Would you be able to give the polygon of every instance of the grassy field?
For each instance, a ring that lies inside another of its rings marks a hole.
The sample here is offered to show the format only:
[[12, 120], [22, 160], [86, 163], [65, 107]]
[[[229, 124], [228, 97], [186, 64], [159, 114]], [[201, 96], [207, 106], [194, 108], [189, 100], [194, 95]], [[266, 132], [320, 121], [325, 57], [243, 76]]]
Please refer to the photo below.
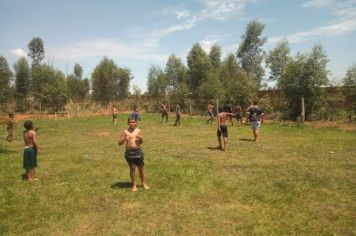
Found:
[[137, 193], [130, 192], [129, 168], [123, 157], [124, 147], [117, 145], [118, 133], [127, 127], [125, 115], [120, 115], [118, 124], [112, 124], [109, 116], [56, 120], [36, 120], [35, 124], [42, 126], [38, 134], [41, 152], [37, 172], [40, 182], [21, 181], [23, 144], [21, 123], [16, 130], [14, 143], [6, 143], [2, 134], [0, 146], [0, 235], [356, 235], [356, 133], [352, 131], [343, 131], [336, 128], [319, 128], [288, 124], [264, 124], [261, 131], [261, 143], [251, 142], [252, 134], [250, 126], [229, 127], [229, 147], [227, 152], [217, 150], [216, 125], [204, 124], [204, 119], [183, 117], [181, 127], [173, 127], [174, 118], [170, 116], [170, 124], [160, 125], [159, 115], [144, 115], [139, 126], [144, 132], [144, 144], [146, 179], [152, 189], [144, 190], [140, 185]]

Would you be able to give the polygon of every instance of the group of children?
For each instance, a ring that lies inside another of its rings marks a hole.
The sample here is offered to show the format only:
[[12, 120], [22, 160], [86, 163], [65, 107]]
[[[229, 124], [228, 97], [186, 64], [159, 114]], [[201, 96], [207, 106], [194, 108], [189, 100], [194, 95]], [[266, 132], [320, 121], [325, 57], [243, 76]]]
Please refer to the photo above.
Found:
[[[130, 169], [130, 176], [132, 183], [131, 191], [135, 192], [137, 191], [136, 176], [136, 168], [138, 170], [142, 186], [145, 189], [151, 189], [145, 182], [144, 165], [144, 155], [141, 146], [143, 142], [143, 132], [137, 127], [140, 120], [139, 112], [136, 108], [128, 118], [128, 128], [123, 131], [119, 136], [118, 141], [118, 145], [126, 144], [125, 153], [125, 157]], [[25, 147], [23, 153], [23, 167], [26, 171], [25, 175], [25, 179], [29, 181], [36, 181], [40, 180], [36, 176], [35, 169], [37, 166], [37, 155], [39, 152], [39, 147], [37, 139], [37, 129], [31, 120], [24, 121], [24, 130], [23, 135]], [[233, 114], [229, 106], [225, 105], [219, 111], [217, 118], [218, 123], [217, 134], [219, 144], [218, 148], [225, 151], [227, 148], [228, 140], [227, 121], [233, 117], [241, 116], [241, 109], [234, 113]], [[259, 142], [259, 131], [264, 113], [258, 105], [255, 100], [247, 110], [248, 116], [254, 135], [254, 141]], [[7, 122], [7, 127], [8, 135], [6, 139], [10, 142], [13, 140], [13, 130], [16, 123], [13, 113], [10, 113]], [[213, 110], [214, 108], [213, 103], [209, 101], [208, 110], [208, 114], [209, 118], [206, 123], [212, 123], [214, 116]], [[166, 103], [162, 103], [160, 107], [162, 119], [166, 118], [166, 123], [168, 119], [167, 107]], [[176, 117], [175, 126], [180, 125], [180, 116], [181, 112], [179, 102], [176, 105]], [[113, 108], [113, 123], [117, 123], [117, 112], [116, 108]], [[221, 136], [224, 138], [222, 143]]]

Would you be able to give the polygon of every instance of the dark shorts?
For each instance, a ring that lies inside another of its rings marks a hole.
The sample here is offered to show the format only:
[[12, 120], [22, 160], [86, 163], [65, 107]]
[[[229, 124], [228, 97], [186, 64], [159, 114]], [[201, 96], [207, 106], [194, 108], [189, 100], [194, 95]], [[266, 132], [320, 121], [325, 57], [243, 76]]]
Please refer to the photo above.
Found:
[[208, 112], [208, 116], [213, 117], [214, 117], [214, 113], [209, 111]]
[[117, 114], [114, 114], [112, 115], [113, 119], [117, 119]]
[[127, 162], [130, 166], [133, 165], [140, 166], [144, 166], [144, 158], [143, 154], [142, 149], [131, 150], [127, 149], [125, 151], [125, 158]]
[[164, 116], [168, 117], [168, 114], [166, 110], [164, 111], [162, 111], [161, 114], [162, 117], [166, 117]]
[[227, 139], [228, 135], [227, 126], [220, 126], [220, 131], [218, 128], [217, 132], [217, 136], [220, 137], [222, 133], [223, 137], [226, 137]]
[[23, 158], [23, 168], [26, 169], [30, 169], [36, 167], [37, 167], [37, 154], [33, 147], [27, 147], [24, 149]]

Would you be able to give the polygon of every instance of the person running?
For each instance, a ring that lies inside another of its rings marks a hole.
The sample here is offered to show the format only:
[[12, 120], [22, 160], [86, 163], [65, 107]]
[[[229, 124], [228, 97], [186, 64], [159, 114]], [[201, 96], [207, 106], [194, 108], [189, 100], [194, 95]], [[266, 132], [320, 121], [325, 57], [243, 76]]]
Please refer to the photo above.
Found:
[[252, 130], [253, 130], [253, 134], [254, 138], [253, 141], [258, 142], [259, 142], [259, 131], [261, 127], [261, 124], [263, 121], [264, 112], [262, 110], [258, 105], [258, 103], [257, 101], [253, 101], [252, 105], [248, 108], [247, 112], [249, 121], [250, 121]]
[[143, 134], [141, 130], [137, 128], [137, 121], [129, 117], [128, 121], [128, 125], [129, 125], [128, 129], [124, 130], [119, 137], [118, 142], [119, 146], [126, 142], [125, 158], [129, 166], [130, 170], [130, 177], [132, 182], [132, 186], [131, 191], [135, 192], [137, 191], [135, 171], [137, 166], [139, 174], [143, 188], [145, 189], [149, 189], [149, 186], [145, 183], [144, 166], [144, 159], [143, 152], [141, 148], [143, 141]]
[[163, 123], [164, 117], [167, 124], [168, 120], [168, 116], [167, 107], [167, 102], [165, 101], [160, 105], [161, 119], [161, 123]]
[[[217, 131], [217, 135], [219, 144], [218, 149], [225, 151], [227, 150], [228, 139], [228, 135], [227, 122], [229, 118], [229, 117], [234, 116], [234, 114], [227, 111], [226, 108], [220, 108], [219, 111], [219, 113], [217, 117], [218, 121]], [[224, 148], [222, 145], [221, 135], [223, 136], [224, 144]]]
[[14, 127], [16, 123], [14, 113], [9, 113], [8, 116], [7, 121], [6, 125], [7, 123], [7, 134], [8, 134], [6, 138], [6, 139], [8, 142], [12, 142], [13, 140], [13, 135]]
[[25, 175], [25, 179], [29, 181], [36, 181], [40, 180], [36, 177], [35, 169], [37, 166], [37, 155], [39, 152], [39, 145], [38, 145], [36, 132], [34, 130], [34, 126], [32, 120], [28, 120], [24, 122], [24, 126], [25, 130], [23, 133], [24, 140], [25, 146], [23, 154], [23, 167], [26, 171]]
[[213, 108], [214, 109], [213, 103], [211, 100], [208, 105], [208, 120], [206, 122], [208, 125], [210, 121], [210, 124], [212, 124], [214, 116]]
[[175, 108], [176, 118], [174, 126], [180, 126], [181, 110], [179, 103], [177, 103]]

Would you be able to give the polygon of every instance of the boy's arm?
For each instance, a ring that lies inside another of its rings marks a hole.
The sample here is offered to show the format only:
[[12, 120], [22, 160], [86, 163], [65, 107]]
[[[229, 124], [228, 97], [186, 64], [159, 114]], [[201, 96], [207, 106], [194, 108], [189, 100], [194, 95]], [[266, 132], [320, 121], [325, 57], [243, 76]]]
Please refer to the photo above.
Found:
[[122, 132], [120, 136], [119, 137], [118, 141], [118, 145], [121, 145], [126, 141], [125, 132]]
[[141, 145], [143, 142], [143, 132], [140, 130], [137, 135], [136, 137]]
[[33, 147], [38, 154], [39, 151], [39, 146], [37, 140], [37, 136], [36, 132], [33, 131], [32, 133], [32, 137]]

